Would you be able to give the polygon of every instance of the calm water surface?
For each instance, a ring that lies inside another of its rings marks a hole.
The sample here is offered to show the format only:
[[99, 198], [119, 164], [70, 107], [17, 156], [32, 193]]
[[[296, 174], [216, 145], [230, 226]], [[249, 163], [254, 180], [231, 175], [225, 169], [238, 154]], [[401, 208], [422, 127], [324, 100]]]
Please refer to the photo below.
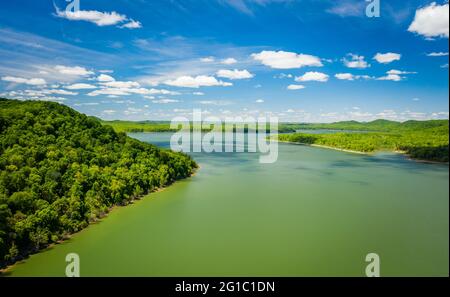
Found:
[[[400, 155], [386, 154], [367, 156], [296, 145], [280, 144], [278, 161], [273, 164], [259, 164], [257, 154], [192, 154], [201, 167], [194, 177], [178, 183], [159, 193], [154, 193], [130, 206], [116, 209], [104, 220], [75, 235], [71, 240], [31, 257], [8, 272], [12, 276], [64, 276], [66, 253], [79, 253], [81, 261], [81, 275], [89, 276], [363, 276], [365, 269], [365, 255], [376, 252], [381, 258], [381, 274], [387, 276], [418, 275], [422, 276], [449, 275], [449, 165], [425, 164], [411, 161]], [[169, 133], [140, 133], [130, 136], [168, 148]]]

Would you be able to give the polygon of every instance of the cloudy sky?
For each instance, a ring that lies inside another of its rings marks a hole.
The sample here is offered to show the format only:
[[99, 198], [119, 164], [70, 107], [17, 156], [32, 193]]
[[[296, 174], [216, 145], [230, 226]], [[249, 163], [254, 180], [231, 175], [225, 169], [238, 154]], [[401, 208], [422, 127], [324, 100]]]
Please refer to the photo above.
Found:
[[374, 18], [366, 17], [366, 0], [177, 0], [79, 0], [79, 6], [66, 0], [16, 0], [0, 2], [0, 96], [25, 100], [46, 100], [60, 102], [87, 114], [105, 119], [168, 120], [178, 115], [191, 114], [193, 108], [200, 108], [208, 115], [228, 116], [233, 115], [277, 115], [281, 121], [328, 122], [343, 120], [366, 121], [381, 118], [396, 120], [448, 118], [448, 63], [449, 1], [380, 0], [380, 17]]

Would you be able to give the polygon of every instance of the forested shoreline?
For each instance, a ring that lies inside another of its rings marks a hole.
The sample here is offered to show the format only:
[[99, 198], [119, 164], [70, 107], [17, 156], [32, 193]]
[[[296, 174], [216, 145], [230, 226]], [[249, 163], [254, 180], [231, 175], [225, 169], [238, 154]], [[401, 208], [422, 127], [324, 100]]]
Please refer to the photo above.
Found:
[[310, 129], [323, 129], [367, 131], [363, 133], [356, 133], [342, 132], [330, 134], [312, 134], [302, 133], [282, 134], [274, 137], [281, 142], [289, 142], [323, 146], [345, 150], [368, 153], [379, 151], [392, 151], [403, 152], [413, 159], [438, 162], [449, 162], [449, 124], [448, 120], [423, 121], [410, 121], [402, 123], [381, 120], [368, 123], [346, 122], [327, 124], [311, 124]]
[[51, 244], [62, 240], [88, 226], [90, 222], [102, 217], [115, 205], [125, 205], [137, 198], [191, 175], [198, 166], [188, 155], [158, 148], [131, 138], [107, 125], [102, 125], [99, 120], [79, 113], [69, 107], [56, 103], [36, 101], [23, 101], [0, 99], [0, 268], [13, 263]]

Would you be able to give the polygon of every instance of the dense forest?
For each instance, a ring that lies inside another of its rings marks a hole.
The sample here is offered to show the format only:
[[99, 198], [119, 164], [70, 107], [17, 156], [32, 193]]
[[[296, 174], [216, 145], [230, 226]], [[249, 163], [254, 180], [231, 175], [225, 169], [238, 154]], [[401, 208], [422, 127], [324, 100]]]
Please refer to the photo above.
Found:
[[141, 196], [183, 178], [190, 176], [198, 165], [187, 155], [157, 148], [152, 145], [140, 142], [115, 131], [112, 127], [100, 123], [97, 119], [83, 115], [68, 107], [56, 103], [32, 101], [21, 101], [0, 99], [0, 268], [13, 262], [52, 243], [57, 242], [84, 228], [91, 222], [105, 215], [113, 205], [124, 205]]
[[282, 134], [275, 137], [281, 141], [320, 145], [362, 152], [372, 152], [384, 150], [393, 151], [400, 151], [406, 153], [412, 158], [433, 161], [448, 162], [449, 146], [449, 124], [448, 120], [423, 121], [408, 121], [403, 123], [381, 120], [368, 123], [350, 122], [344, 122], [328, 124], [317, 124], [303, 125], [301, 129], [329, 129], [342, 130], [367, 131], [363, 133], [356, 133], [342, 132], [331, 134], [310, 134], [304, 133]]

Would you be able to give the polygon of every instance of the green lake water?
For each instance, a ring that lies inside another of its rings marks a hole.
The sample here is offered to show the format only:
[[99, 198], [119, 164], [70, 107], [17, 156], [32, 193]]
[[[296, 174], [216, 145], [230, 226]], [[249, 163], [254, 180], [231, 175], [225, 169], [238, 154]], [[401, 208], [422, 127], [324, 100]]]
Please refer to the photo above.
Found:
[[[224, 154], [192, 154], [201, 167], [194, 177], [178, 182], [161, 192], [153, 193], [130, 206], [115, 209], [100, 223], [92, 225], [64, 243], [32, 256], [5, 274], [15, 276], [63, 276], [65, 272], [65, 256], [69, 253], [79, 253], [81, 276], [364, 276], [367, 253], [377, 253], [381, 258], [381, 276], [449, 276], [449, 165], [426, 164], [410, 161], [401, 155], [383, 154], [368, 156], [297, 145], [280, 144], [278, 161], [273, 164], [259, 164], [257, 154], [246, 153]], [[140, 133], [130, 135], [141, 140], [167, 147], [170, 133]]]

